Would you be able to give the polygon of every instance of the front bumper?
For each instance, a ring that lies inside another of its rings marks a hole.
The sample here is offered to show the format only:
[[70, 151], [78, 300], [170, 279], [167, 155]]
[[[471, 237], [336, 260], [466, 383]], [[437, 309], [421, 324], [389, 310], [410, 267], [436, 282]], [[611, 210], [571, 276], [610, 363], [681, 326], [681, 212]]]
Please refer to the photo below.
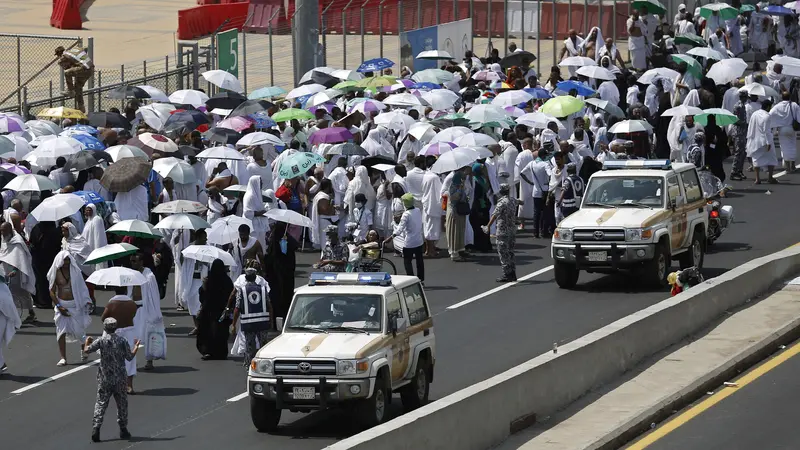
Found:
[[[364, 399], [370, 396], [374, 382], [374, 377], [348, 379], [344, 378], [288, 378], [280, 377], [248, 377], [248, 390], [249, 396], [275, 402], [277, 409], [284, 409], [292, 407], [307, 409], [324, 409], [331, 404], [340, 403], [352, 400]], [[301, 388], [315, 388], [314, 399], [294, 399], [294, 387]]]
[[[655, 243], [604, 243], [600, 244], [590, 243], [553, 243], [551, 250], [552, 256], [555, 261], [574, 264], [581, 268], [593, 267], [614, 268], [639, 264], [653, 259], [655, 252]], [[605, 252], [605, 259], [597, 259], [602, 256], [601, 252]]]

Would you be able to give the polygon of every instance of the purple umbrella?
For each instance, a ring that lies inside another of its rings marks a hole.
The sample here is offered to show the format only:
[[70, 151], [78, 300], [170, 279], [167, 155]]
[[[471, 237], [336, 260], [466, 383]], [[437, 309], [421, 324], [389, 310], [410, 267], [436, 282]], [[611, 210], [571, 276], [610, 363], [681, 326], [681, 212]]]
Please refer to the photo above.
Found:
[[14, 117], [6, 115], [2, 115], [0, 118], [0, 133], [7, 133], [24, 131], [25, 127], [24, 123], [18, 119]]
[[309, 112], [314, 113], [316, 113], [317, 110], [321, 108], [326, 110], [329, 114], [332, 113], [333, 108], [337, 107], [336, 106], [336, 105], [331, 103], [325, 102], [327, 103], [324, 103], [307, 108]]
[[4, 169], [9, 172], [13, 173], [17, 175], [31, 174], [31, 171], [26, 168], [25, 167], [9, 163], [0, 164], [0, 168]]
[[309, 141], [310, 144], [315, 145], [326, 143], [339, 143], [346, 142], [354, 138], [352, 134], [347, 129], [340, 127], [334, 127], [330, 128], [326, 128], [315, 132], [310, 136]]

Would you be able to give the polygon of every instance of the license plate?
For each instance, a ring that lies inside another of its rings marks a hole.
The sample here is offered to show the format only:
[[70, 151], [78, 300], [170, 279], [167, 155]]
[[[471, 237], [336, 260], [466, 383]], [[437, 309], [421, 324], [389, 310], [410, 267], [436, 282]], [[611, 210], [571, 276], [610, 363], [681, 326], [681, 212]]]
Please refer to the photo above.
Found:
[[315, 388], [311, 387], [293, 387], [293, 398], [296, 400], [315, 400]]
[[607, 261], [607, 252], [603, 251], [592, 251], [588, 252], [587, 260], [593, 262], [603, 262]]

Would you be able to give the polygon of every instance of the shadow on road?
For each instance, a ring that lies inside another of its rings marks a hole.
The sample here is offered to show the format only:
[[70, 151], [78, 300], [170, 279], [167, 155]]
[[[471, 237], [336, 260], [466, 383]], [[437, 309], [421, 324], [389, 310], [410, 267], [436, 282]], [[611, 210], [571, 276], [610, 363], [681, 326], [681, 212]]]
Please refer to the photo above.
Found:
[[165, 388], [158, 388], [150, 389], [138, 392], [138, 395], [143, 396], [170, 397], [192, 395], [198, 392], [198, 389], [187, 388], [167, 387]]

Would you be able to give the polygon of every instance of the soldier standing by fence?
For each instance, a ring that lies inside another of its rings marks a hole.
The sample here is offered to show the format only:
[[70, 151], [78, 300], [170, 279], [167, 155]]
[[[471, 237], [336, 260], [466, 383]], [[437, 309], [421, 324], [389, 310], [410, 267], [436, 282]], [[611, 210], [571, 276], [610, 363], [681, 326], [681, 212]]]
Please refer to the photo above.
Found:
[[83, 88], [86, 83], [93, 75], [94, 66], [85, 49], [72, 49], [67, 51], [62, 45], [55, 49], [55, 56], [59, 57], [58, 63], [64, 71], [64, 76], [67, 87], [67, 91], [62, 94], [74, 97], [76, 108], [83, 112], [86, 112], [83, 97]]

